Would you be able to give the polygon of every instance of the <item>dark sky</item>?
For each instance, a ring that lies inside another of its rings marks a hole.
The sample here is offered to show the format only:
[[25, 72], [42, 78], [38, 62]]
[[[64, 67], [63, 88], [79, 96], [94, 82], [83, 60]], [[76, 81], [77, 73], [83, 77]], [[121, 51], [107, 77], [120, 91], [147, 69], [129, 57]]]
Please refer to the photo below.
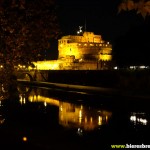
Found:
[[104, 41], [109, 41], [113, 44], [113, 48], [114, 58], [118, 60], [119, 63], [136, 64], [150, 64], [150, 57], [149, 53], [150, 49], [150, 38], [145, 37], [150, 35], [150, 17], [144, 19], [141, 15], [136, 13], [136, 11], [125, 11], [118, 14], [118, 5], [122, 0], [90, 0], [92, 1], [86, 0], [57, 0], [58, 9], [58, 15], [62, 32], [62, 35], [72, 34], [76, 34], [79, 26], [83, 26], [83, 30], [86, 22], [86, 31], [94, 32], [96, 34], [101, 34]]
[[96, 33], [96, 34], [100, 34], [102, 35], [104, 39], [112, 41], [113, 40], [117, 37], [121, 35], [126, 33], [130, 27], [134, 22], [124, 16], [124, 17], [117, 13], [118, 10], [117, 7], [120, 1], [121, 0], [90, 0], [92, 1], [86, 0], [56, 0], [58, 1], [58, 5], [59, 15], [61, 27], [65, 35], [66, 34], [75, 34], [78, 29], [78, 26], [85, 26], [85, 21], [86, 23], [86, 27], [87, 31], [92, 31]]

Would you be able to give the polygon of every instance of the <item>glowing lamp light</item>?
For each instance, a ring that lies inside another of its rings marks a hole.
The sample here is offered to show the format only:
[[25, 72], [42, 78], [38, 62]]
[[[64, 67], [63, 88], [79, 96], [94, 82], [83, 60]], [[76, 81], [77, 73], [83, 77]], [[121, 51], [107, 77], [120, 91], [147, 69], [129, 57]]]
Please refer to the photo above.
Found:
[[45, 100], [44, 104], [45, 108], [47, 106], [47, 102]]
[[116, 70], [119, 68], [116, 66], [113, 68]]
[[25, 142], [27, 142], [27, 137], [24, 137], [21, 139]]

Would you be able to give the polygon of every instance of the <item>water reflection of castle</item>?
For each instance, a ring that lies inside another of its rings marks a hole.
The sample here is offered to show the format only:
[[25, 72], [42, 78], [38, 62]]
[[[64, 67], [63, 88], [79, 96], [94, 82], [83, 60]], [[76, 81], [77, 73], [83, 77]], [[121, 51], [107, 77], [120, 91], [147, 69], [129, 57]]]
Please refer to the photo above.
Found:
[[[56, 99], [46, 97], [39, 95], [34, 95], [34, 94], [29, 96], [29, 101], [32, 102], [43, 102], [43, 104], [46, 108], [48, 104], [53, 105], [59, 107], [59, 124], [69, 128], [82, 128], [85, 130], [92, 130], [98, 127], [103, 124], [107, 123], [109, 118], [111, 117], [111, 112], [108, 112], [108, 111], [91, 108], [81, 105], [76, 105], [72, 103], [66, 102], [62, 102]], [[24, 104], [24, 101], [23, 102]]]
[[59, 113], [59, 121], [63, 126], [70, 127], [74, 127], [78, 128], [79, 127], [84, 129], [85, 130], [92, 130], [103, 124], [106, 124], [108, 120], [111, 116], [111, 112], [110, 112], [103, 110], [94, 109], [86, 107], [81, 105], [82, 106], [75, 105], [70, 103], [60, 102]]

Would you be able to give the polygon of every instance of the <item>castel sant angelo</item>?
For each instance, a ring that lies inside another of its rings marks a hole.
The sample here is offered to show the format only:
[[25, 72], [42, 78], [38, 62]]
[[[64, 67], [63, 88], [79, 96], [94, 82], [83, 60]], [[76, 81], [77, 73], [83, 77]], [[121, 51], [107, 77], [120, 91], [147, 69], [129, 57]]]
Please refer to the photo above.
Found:
[[53, 60], [41, 61], [34, 62], [34, 64], [38, 70], [101, 70], [108, 69], [111, 67], [112, 61], [112, 45], [108, 42], [103, 40], [101, 35], [96, 35], [92, 32], [82, 32], [82, 27], [79, 27], [79, 30], [76, 35], [67, 35], [58, 40], [58, 52], [59, 52], [57, 60]]

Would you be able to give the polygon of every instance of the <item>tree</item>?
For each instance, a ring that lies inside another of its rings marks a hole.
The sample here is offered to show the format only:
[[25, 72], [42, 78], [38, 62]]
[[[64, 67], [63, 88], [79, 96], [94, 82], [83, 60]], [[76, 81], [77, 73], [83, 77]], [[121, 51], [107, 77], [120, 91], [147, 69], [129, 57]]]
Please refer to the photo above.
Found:
[[57, 38], [59, 31], [59, 27], [57, 19], [55, 3], [54, 0], [1, 0], [0, 3], [0, 59], [0, 74], [1, 84], [6, 85], [4, 89], [7, 89], [11, 81], [15, 66], [22, 64], [27, 66], [30, 65], [32, 61], [38, 60], [38, 57], [41, 51], [46, 50], [49, 46], [49, 40], [53, 38]]
[[120, 4], [118, 8], [118, 12], [121, 12], [122, 10], [125, 11], [135, 10], [137, 13], [137, 14], [141, 14], [144, 18], [148, 15], [150, 15], [150, 0], [122, 0], [122, 2]]
[[142, 65], [149, 66], [150, 64], [150, 56], [149, 54], [150, 46], [149, 44], [150, 40], [148, 37], [150, 33], [150, 27], [149, 29], [150, 23], [150, 0], [122, 0], [122, 1], [118, 6], [118, 15], [117, 15], [120, 20], [118, 21], [126, 23], [128, 27], [126, 33], [123, 34], [115, 40], [115, 44], [113, 46], [114, 58], [119, 66], [121, 67], [138, 66]]

